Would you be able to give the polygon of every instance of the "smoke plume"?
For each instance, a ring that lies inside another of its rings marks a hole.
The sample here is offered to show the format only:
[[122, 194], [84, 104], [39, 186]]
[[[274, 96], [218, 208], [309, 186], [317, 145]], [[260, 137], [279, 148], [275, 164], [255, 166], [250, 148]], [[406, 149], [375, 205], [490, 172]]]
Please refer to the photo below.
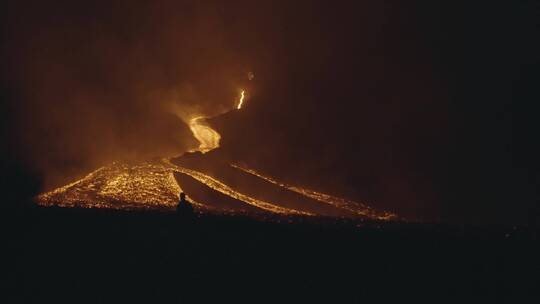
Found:
[[8, 7], [7, 35], [11, 43], [5, 54], [7, 69], [17, 101], [14, 107], [16, 137], [23, 155], [44, 177], [46, 189], [57, 186], [110, 161], [176, 155], [198, 145], [181, 117], [198, 114], [213, 115], [233, 106], [237, 90], [237, 82], [245, 73], [245, 61], [234, 50], [234, 42], [226, 28], [227, 18], [218, 5], [202, 4], [198, 1], [174, 2], [90, 1], [84, 4], [65, 1], [50, 3], [27, 1], [13, 1]]

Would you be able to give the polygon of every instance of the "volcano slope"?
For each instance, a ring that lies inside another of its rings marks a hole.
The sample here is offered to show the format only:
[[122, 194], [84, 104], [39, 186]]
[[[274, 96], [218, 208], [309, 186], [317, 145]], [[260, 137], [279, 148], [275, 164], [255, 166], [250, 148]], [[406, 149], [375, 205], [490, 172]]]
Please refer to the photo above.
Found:
[[[171, 162], [185, 168], [201, 172], [228, 185], [237, 192], [242, 193], [259, 201], [263, 201], [286, 209], [285, 212], [298, 212], [305, 215], [313, 215], [335, 217], [360, 218], [384, 220], [396, 219], [396, 215], [386, 212], [378, 212], [364, 204], [350, 201], [299, 187], [290, 186], [260, 174], [255, 171], [220, 159], [218, 151], [204, 155], [195, 153], [172, 159]], [[185, 182], [177, 179], [184, 189]], [[187, 193], [199, 197], [196, 193]]]
[[180, 192], [185, 192], [197, 211], [201, 213], [208, 212], [244, 214], [250, 216], [316, 216], [340, 218], [351, 218], [373, 220], [394, 220], [398, 217], [393, 213], [377, 211], [364, 204], [351, 201], [311, 190], [284, 184], [244, 166], [239, 166], [221, 158], [217, 151], [204, 154], [199, 152], [187, 153], [180, 157], [172, 159], [155, 159], [147, 162], [133, 163], [116, 162], [98, 169], [79, 180], [57, 189], [40, 195], [36, 199], [37, 203], [44, 206], [78, 207], [83, 208], [133, 209], [173, 211], [177, 203]]
[[204, 116], [197, 116], [188, 121], [194, 137], [200, 142], [199, 148], [175, 158], [154, 159], [137, 163], [116, 162], [98, 169], [84, 177], [67, 185], [40, 195], [36, 199], [38, 204], [46, 206], [121, 209], [137, 209], [173, 211], [178, 202], [181, 191], [186, 193], [189, 201], [198, 212], [236, 213], [249, 215], [290, 216], [312, 216], [385, 221], [398, 219], [397, 215], [390, 212], [376, 210], [367, 204], [357, 202], [293, 185], [286, 184], [246, 166], [227, 149], [221, 145], [221, 135], [213, 128], [214, 121], [238, 118], [237, 111], [229, 111], [210, 119]]
[[[381, 302], [403, 302], [408, 299], [432, 301], [444, 297], [442, 302], [454, 303], [466, 297], [482, 303], [510, 299], [514, 302], [529, 302], [526, 297], [538, 294], [534, 280], [527, 279], [539, 275], [537, 235], [519, 227], [503, 227], [491, 230], [474, 227], [440, 225], [394, 221], [391, 213], [377, 211], [362, 204], [282, 183], [243, 165], [231, 162], [213, 151], [205, 154], [189, 153], [174, 159], [159, 159], [137, 164], [117, 163], [98, 169], [87, 176], [66, 186], [41, 195], [37, 198], [39, 205], [92, 208], [36, 208], [19, 214], [13, 213], [3, 221], [15, 234], [7, 243], [11, 267], [5, 273], [11, 278], [5, 287], [12, 298], [5, 302], [55, 302], [59, 299], [81, 302], [181, 302], [193, 298], [193, 302], [234, 302], [334, 302], [338, 303]], [[185, 191], [199, 214], [195, 221], [184, 221], [173, 213], [180, 191]]]

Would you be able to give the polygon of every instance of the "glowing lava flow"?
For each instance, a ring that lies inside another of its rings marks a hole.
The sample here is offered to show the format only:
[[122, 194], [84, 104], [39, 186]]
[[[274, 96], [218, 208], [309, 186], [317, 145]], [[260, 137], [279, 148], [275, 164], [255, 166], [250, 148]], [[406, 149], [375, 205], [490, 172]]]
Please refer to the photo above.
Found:
[[[102, 167], [89, 174], [83, 178], [58, 189], [39, 195], [36, 200], [38, 204], [45, 206], [122, 209], [132, 210], [137, 209], [174, 210], [179, 200], [179, 194], [182, 190], [174, 178], [174, 171], [190, 176], [208, 187], [228, 196], [268, 212], [284, 215], [299, 215], [310, 216], [314, 214], [308, 212], [282, 207], [270, 202], [259, 200], [239, 192], [220, 181], [201, 172], [174, 165], [167, 159], [162, 159], [161, 162], [148, 162], [136, 164], [131, 164], [116, 162], [108, 166]], [[220, 211], [210, 206], [196, 201], [188, 196], [188, 200], [199, 210]], [[235, 210], [221, 210], [230, 212]]]
[[[179, 195], [182, 190], [178, 184], [174, 174], [179, 173], [189, 176], [207, 187], [236, 200], [273, 214], [283, 215], [312, 216], [317, 215], [307, 211], [286, 207], [278, 202], [263, 201], [240, 192], [230, 186], [210, 175], [174, 164], [168, 159], [131, 164], [122, 162], [116, 162], [96, 170], [83, 178], [58, 189], [40, 195], [35, 199], [38, 204], [46, 206], [78, 207], [83, 208], [138, 209], [168, 210], [172, 212], [178, 203]], [[397, 219], [397, 215], [387, 212], [379, 212], [363, 204], [311, 190], [285, 184], [274, 179], [263, 175], [251, 169], [232, 164], [232, 167], [277, 186], [302, 195], [309, 198], [350, 212], [360, 217], [379, 220], [390, 220]], [[207, 123], [203, 115], [189, 119], [188, 124], [194, 136], [200, 144], [197, 150], [203, 153], [218, 148], [221, 137], [219, 133], [210, 127]], [[191, 198], [187, 199], [200, 211], [214, 211], [228, 213], [238, 211], [221, 208], [198, 202]], [[241, 109], [246, 93], [242, 89], [237, 109]]]
[[[178, 202], [181, 189], [174, 177], [173, 172], [169, 167], [157, 162], [147, 162], [135, 164], [131, 164], [116, 162], [98, 169], [79, 180], [57, 189], [40, 195], [36, 199], [38, 204], [46, 206], [76, 207], [85, 208], [135, 209], [173, 210]], [[193, 205], [199, 209], [206, 208], [206, 205], [198, 203], [190, 199]]]
[[398, 218], [395, 214], [387, 212], [377, 212], [368, 206], [363, 204], [326, 194], [307, 189], [302, 188], [285, 184], [269, 177], [263, 175], [251, 169], [245, 168], [231, 163], [231, 167], [235, 168], [271, 183], [316, 200], [323, 203], [329, 204], [335, 207], [347, 210], [355, 214], [381, 220], [392, 220]]
[[275, 204], [253, 198], [242, 193], [236, 191], [230, 187], [216, 179], [200, 172], [175, 165], [171, 163], [168, 159], [164, 159], [163, 162], [169, 165], [176, 171], [190, 176], [198, 181], [215, 190], [229, 196], [248, 204], [264, 210], [279, 214], [290, 215], [304, 215], [313, 216], [313, 213], [282, 207]]
[[244, 101], [245, 95], [245, 90], [241, 90], [241, 93], [239, 101], [237, 108], [237, 109], [241, 109], [242, 106]]
[[200, 143], [198, 151], [205, 153], [211, 150], [218, 148], [221, 137], [220, 134], [213, 129], [205, 123], [206, 117], [202, 116], [198, 116], [189, 120], [189, 126], [194, 136]]
[[[218, 148], [221, 137], [219, 133], [210, 127], [206, 122], [207, 117], [203, 116], [197, 116], [188, 120], [188, 125], [194, 136], [199, 142], [200, 144], [197, 150], [203, 153], [205, 153], [211, 150]], [[241, 109], [245, 98], [245, 90], [241, 90], [240, 98], [236, 109]]]

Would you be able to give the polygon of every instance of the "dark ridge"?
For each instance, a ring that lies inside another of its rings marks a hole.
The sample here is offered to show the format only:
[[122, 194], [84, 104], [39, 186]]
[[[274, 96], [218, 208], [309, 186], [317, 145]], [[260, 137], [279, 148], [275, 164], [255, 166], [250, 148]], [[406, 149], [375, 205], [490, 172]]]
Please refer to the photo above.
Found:
[[188, 175], [176, 172], [174, 175], [178, 183], [186, 194], [198, 202], [207, 205], [211, 208], [217, 210], [253, 213], [255, 214], [262, 213], [265, 211], [223, 194], [201, 183]]
[[537, 237], [521, 227], [502, 227], [496, 230], [480, 227], [398, 223], [377, 223], [359, 227], [356, 222], [317, 221], [287, 224], [259, 221], [245, 217], [202, 215], [188, 223], [169, 213], [67, 208], [36, 208], [20, 214], [3, 215], [2, 223], [7, 225], [12, 234], [4, 240], [4, 275], [9, 279], [3, 286], [3, 303], [56, 302], [63, 300], [93, 303], [114, 302], [272, 302], [310, 302], [341, 303], [383, 302], [400, 303], [408, 299], [454, 303], [466, 298], [482, 302], [535, 303], [529, 297], [539, 295], [535, 280], [539, 267]]
[[249, 196], [275, 204], [282, 207], [311, 212], [318, 215], [327, 216], [355, 216], [350, 212], [346, 211], [304, 196], [300, 194], [270, 183], [257, 177], [241, 171], [238, 169], [231, 167], [229, 163], [218, 161], [210, 157], [203, 160], [196, 157], [184, 159], [180, 157], [176, 162], [188, 168], [202, 172], [219, 180], [236, 190]]

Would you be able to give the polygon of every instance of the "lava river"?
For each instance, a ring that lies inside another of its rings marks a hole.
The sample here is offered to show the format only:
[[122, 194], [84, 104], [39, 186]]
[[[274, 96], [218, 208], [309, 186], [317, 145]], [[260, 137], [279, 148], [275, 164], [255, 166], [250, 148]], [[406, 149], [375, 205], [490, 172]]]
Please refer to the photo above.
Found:
[[[163, 159], [137, 163], [116, 162], [98, 169], [79, 180], [49, 192], [44, 193], [36, 197], [36, 203], [45, 206], [122, 209], [132, 210], [139, 209], [171, 211], [175, 210], [181, 192], [185, 192], [189, 201], [198, 212], [236, 213], [254, 215], [317, 216], [360, 218], [379, 220], [391, 220], [396, 218], [395, 214], [382, 211], [377, 211], [365, 204], [283, 183], [247, 167], [213, 160], [203, 154], [219, 147], [220, 134], [208, 125], [204, 116], [195, 116], [187, 122], [194, 136], [201, 143], [196, 153], [188, 153], [186, 157]], [[237, 109], [241, 109], [244, 99], [244, 90], [241, 94]]]
[[[118, 162], [98, 169], [83, 178], [65, 186], [40, 195], [36, 199], [37, 203], [44, 206], [53, 206], [91, 208], [102, 208], [136, 210], [137, 209], [173, 211], [179, 199], [179, 194], [183, 191], [187, 193], [188, 199], [198, 212], [205, 212], [284, 215], [358, 217], [370, 219], [385, 220], [395, 219], [395, 215], [387, 212], [378, 212], [363, 204], [306, 189], [285, 184], [247, 168], [240, 167], [236, 165], [222, 166], [225, 170], [212, 175], [190, 168], [175, 164], [168, 158], [154, 161], [134, 164]], [[257, 189], [264, 189], [259, 193], [255, 190], [248, 191], [250, 186]], [[229, 182], [233, 178], [238, 182]]]

